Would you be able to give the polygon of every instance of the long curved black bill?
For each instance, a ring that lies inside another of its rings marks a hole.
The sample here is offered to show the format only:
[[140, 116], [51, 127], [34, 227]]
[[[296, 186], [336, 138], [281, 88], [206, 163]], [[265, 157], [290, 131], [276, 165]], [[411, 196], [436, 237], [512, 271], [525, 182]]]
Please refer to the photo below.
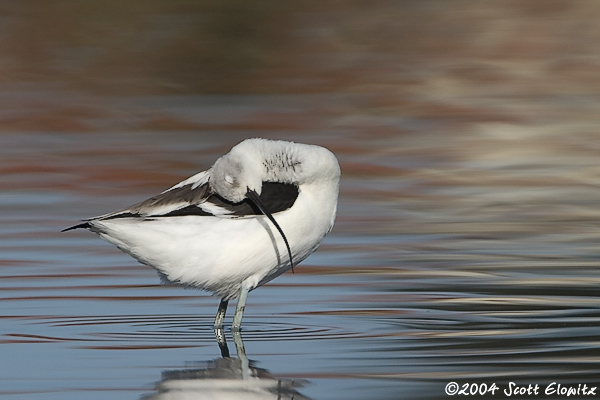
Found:
[[248, 189], [246, 195], [246, 197], [254, 203], [259, 209], [273, 224], [277, 229], [281, 235], [286, 245], [290, 261], [292, 272], [294, 267], [292, 253], [287, 239], [284, 233], [279, 225], [273, 217], [271, 213], [265, 208], [258, 194], [254, 190]]

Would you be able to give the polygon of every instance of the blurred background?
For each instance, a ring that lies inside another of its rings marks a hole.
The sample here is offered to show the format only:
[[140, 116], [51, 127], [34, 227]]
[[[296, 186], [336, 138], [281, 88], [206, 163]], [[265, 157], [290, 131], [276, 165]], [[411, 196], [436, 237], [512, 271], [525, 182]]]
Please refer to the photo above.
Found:
[[[483, 1], [322, 1], [294, 3], [267, 0], [252, 4], [244, 1], [134, 0], [126, 2], [112, 1], [35, 0], [24, 2], [5, 1], [0, 4], [0, 73], [4, 100], [1, 126], [3, 130], [86, 131], [103, 129], [89, 120], [110, 119], [116, 128], [155, 130], [201, 130], [210, 124], [199, 118], [185, 118], [135, 107], [113, 106], [111, 99], [135, 96], [254, 95], [337, 95], [328, 108], [280, 115], [262, 123], [283, 128], [297, 128], [301, 122], [327, 128], [345, 117], [360, 117], [363, 124], [372, 119], [431, 119], [449, 124], [505, 124], [526, 125], [548, 108], [571, 105], [567, 119], [589, 115], [598, 89], [598, 42], [597, 16], [600, 6], [589, 0]], [[403, 134], [402, 127], [389, 123], [379, 129], [389, 134]], [[53, 94], [55, 101], [44, 101]]]
[[[292, 275], [285, 275], [249, 296], [247, 351], [275, 375], [309, 379], [313, 383], [303, 394], [311, 398], [397, 398], [400, 389], [410, 398], [441, 398], [445, 383], [511, 379], [512, 371], [528, 381], [596, 379], [600, 352], [596, 337], [599, 325], [598, 276], [600, 65], [600, 2], [592, 0], [462, 0], [330, 1], [52, 0], [0, 1], [0, 213], [4, 222], [0, 232], [0, 282], [5, 309], [0, 348], [21, 362], [0, 367], [5, 396], [57, 393], [63, 399], [100, 388], [133, 399], [132, 391], [150, 390], [164, 368], [181, 366], [193, 347], [194, 359], [207, 360], [218, 355], [208, 328], [217, 302], [204, 294], [159, 286], [155, 274], [91, 235], [56, 233], [77, 220], [122, 208], [154, 194], [207, 167], [239, 141], [255, 136], [324, 145], [337, 154], [343, 173], [336, 226], [321, 248]], [[56, 368], [35, 367], [41, 358], [71, 360]], [[295, 339], [293, 353], [282, 344]], [[168, 326], [161, 312], [176, 318]], [[118, 349], [146, 349], [126, 355]], [[165, 331], [174, 342], [165, 346]], [[117, 372], [127, 365], [129, 376]], [[106, 324], [91, 323], [102, 316]]]

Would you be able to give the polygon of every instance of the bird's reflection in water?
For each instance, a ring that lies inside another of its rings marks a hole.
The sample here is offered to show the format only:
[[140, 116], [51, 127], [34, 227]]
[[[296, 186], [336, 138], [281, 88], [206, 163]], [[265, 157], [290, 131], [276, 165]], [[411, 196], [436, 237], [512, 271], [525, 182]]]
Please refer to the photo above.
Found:
[[155, 386], [156, 393], [143, 396], [141, 400], [181, 400], [206, 399], [249, 400], [258, 399], [265, 400], [269, 399], [286, 400], [310, 400], [295, 389], [304, 385], [305, 381], [275, 378], [269, 371], [254, 366], [254, 361], [249, 361], [246, 356], [242, 338], [239, 332], [234, 332], [233, 336], [238, 358], [231, 358], [223, 330], [218, 328], [215, 332], [221, 352], [221, 357], [211, 361], [202, 363], [198, 368], [163, 371], [162, 380]]

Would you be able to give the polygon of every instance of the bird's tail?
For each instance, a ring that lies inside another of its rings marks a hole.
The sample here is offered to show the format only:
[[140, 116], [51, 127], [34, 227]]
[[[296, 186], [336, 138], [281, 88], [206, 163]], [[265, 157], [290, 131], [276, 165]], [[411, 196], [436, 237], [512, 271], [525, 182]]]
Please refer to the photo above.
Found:
[[60, 231], [63, 232], [64, 232], [80, 228], [88, 229], [91, 225], [90, 226], [89, 222], [84, 222], [67, 228]]

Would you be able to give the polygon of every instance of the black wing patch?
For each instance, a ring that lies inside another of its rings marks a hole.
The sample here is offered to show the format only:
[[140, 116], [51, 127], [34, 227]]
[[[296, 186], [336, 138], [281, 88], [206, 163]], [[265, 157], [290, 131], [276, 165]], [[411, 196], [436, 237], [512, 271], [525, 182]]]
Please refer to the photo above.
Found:
[[[217, 194], [213, 193], [203, 203], [196, 205], [191, 205], [171, 212], [164, 215], [165, 217], [174, 216], [199, 215], [202, 216], [212, 216], [213, 214], [201, 208], [202, 204], [211, 203], [211, 205], [224, 209], [223, 216], [239, 216], [262, 215], [262, 211], [250, 201], [246, 199], [238, 203], [233, 203], [223, 198]], [[297, 198], [299, 193], [299, 189], [297, 185], [274, 182], [263, 182], [260, 198], [267, 210], [272, 214], [286, 210], [292, 207]]]
[[[238, 203], [234, 203], [227, 200], [215, 193], [207, 194], [210, 189], [208, 183], [192, 189], [190, 184], [173, 191], [167, 191], [137, 204], [131, 207], [122, 213], [111, 215], [103, 219], [130, 218], [155, 218], [181, 216], [215, 216], [215, 213], [210, 212], [211, 207], [218, 207], [224, 211], [216, 216], [231, 217], [237, 217], [263, 214], [251, 201], [246, 199]], [[299, 190], [297, 185], [274, 182], [263, 182], [262, 191], [260, 198], [267, 210], [272, 214], [286, 210], [292, 207], [298, 196]], [[168, 204], [188, 202], [188, 205], [163, 214], [152, 214], [145, 211]]]

